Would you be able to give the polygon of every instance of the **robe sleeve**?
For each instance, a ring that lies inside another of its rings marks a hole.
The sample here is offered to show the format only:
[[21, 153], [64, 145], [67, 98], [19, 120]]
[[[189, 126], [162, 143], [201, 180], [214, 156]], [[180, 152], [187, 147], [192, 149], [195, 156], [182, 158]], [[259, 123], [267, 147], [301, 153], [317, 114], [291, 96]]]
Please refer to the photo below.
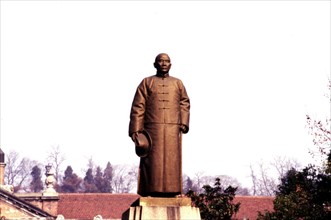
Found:
[[188, 129], [184, 132], [186, 133], [189, 131], [189, 127], [190, 111], [190, 100], [188, 96], [185, 88], [182, 82], [181, 83], [180, 89], [181, 91], [180, 105], [181, 115], [181, 124], [185, 125], [187, 128]]
[[133, 133], [143, 131], [144, 127], [144, 118], [146, 106], [146, 99], [147, 93], [145, 79], [139, 84], [139, 85], [136, 91], [132, 104], [130, 116], [129, 131], [129, 136], [131, 137]]

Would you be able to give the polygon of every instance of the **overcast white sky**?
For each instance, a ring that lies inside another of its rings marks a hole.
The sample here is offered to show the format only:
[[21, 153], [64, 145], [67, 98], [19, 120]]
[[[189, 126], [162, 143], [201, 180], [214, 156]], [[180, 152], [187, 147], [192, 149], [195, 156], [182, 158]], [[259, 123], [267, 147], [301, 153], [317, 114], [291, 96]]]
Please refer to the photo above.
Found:
[[90, 156], [98, 165], [105, 166], [109, 160], [112, 164], [137, 164], [139, 160], [134, 151], [134, 146], [127, 134], [131, 104], [137, 86], [143, 78], [154, 74], [153, 61], [158, 52], [169, 53], [173, 64], [170, 74], [183, 80], [191, 100], [191, 119], [190, 132], [183, 137], [183, 172], [191, 176], [201, 171], [211, 175], [223, 174], [235, 177], [245, 185], [249, 183], [249, 165], [262, 160], [267, 162], [277, 155], [295, 158], [305, 166], [311, 158], [307, 150], [314, 147], [306, 127], [305, 115], [310, 114], [314, 117], [323, 119], [330, 116], [330, 106], [323, 94], [328, 93], [327, 85], [330, 74], [330, 1], [83, 1], [1, 1], [1, 148], [5, 153], [14, 150], [25, 156], [44, 162], [48, 151], [54, 146], [59, 146], [66, 156], [65, 167], [70, 164], [77, 173], [85, 167]]

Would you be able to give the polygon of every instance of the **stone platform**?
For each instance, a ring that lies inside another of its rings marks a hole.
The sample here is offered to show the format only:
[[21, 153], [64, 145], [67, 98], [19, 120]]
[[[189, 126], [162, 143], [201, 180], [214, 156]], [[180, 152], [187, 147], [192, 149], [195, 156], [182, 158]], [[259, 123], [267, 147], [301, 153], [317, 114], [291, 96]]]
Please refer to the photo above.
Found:
[[191, 198], [170, 198], [148, 197], [141, 197], [133, 203], [129, 209], [122, 215], [122, 220], [200, 220], [200, 213], [198, 208], [191, 206]]

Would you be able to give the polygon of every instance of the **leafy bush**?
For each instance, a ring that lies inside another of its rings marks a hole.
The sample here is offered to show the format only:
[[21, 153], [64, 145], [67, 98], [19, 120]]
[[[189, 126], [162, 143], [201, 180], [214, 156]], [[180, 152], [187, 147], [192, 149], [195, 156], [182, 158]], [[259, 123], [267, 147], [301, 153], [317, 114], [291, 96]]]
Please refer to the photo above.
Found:
[[327, 220], [331, 219], [331, 214], [330, 210], [331, 206], [331, 175], [327, 173], [320, 173], [311, 165], [300, 171], [294, 169], [290, 170], [284, 178], [282, 178], [281, 183], [278, 187], [278, 191], [276, 193], [276, 197], [274, 201], [274, 211], [272, 212], [259, 213], [258, 220], [295, 220], [299, 219], [312, 220]]
[[194, 206], [200, 209], [201, 218], [205, 220], [230, 220], [233, 214], [237, 213], [239, 211], [240, 203], [235, 204], [233, 202], [237, 188], [230, 186], [223, 190], [220, 183], [220, 179], [217, 177], [215, 182], [214, 187], [207, 185], [203, 186], [203, 192], [199, 194], [191, 190], [185, 195], [191, 198]]

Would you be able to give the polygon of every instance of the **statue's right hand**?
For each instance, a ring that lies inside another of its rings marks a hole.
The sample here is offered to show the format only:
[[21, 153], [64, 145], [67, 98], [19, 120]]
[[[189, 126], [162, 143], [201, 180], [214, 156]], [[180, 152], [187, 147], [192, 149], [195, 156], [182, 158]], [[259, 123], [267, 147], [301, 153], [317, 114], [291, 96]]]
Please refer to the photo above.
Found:
[[132, 134], [131, 138], [133, 142], [137, 142], [136, 141], [138, 134], [138, 132], [136, 132]]

